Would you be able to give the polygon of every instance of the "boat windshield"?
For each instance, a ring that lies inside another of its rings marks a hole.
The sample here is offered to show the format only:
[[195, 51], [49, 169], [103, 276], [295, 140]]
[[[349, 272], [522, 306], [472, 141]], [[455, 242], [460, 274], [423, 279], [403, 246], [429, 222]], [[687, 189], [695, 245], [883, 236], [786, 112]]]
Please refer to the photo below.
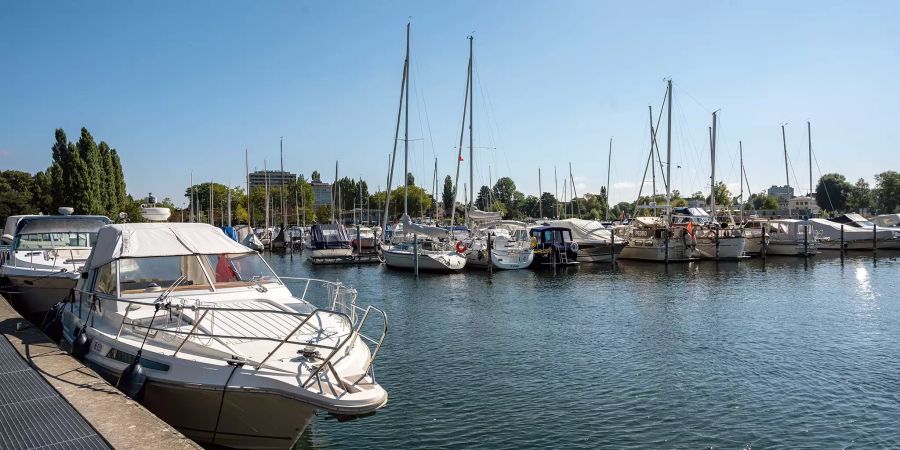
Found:
[[67, 247], [91, 247], [96, 240], [97, 232], [64, 232], [26, 234], [17, 236], [14, 247], [17, 251], [53, 249]]
[[129, 258], [120, 258], [119, 263], [119, 278], [121, 294], [135, 294], [149, 292], [156, 292], [167, 289], [178, 279], [183, 276], [187, 278], [175, 289], [179, 291], [200, 290], [209, 290], [210, 288], [208, 280], [198, 258], [194, 254], [184, 256], [172, 256]]
[[218, 289], [224, 288], [249, 286], [259, 283], [281, 283], [259, 254], [255, 253], [242, 253], [240, 254], [214, 254], [204, 255], [205, 260], [209, 264], [210, 272], [214, 279], [214, 286]]

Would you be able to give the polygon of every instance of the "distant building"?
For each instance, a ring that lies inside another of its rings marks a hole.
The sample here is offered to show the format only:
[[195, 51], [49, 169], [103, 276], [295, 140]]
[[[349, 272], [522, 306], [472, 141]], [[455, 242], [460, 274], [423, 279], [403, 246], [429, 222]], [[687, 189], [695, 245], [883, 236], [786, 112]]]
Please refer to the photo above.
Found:
[[313, 180], [310, 183], [314, 196], [314, 206], [331, 205], [332, 201], [332, 186], [331, 184]]
[[264, 187], [267, 182], [266, 180], [268, 176], [268, 184], [270, 187], [280, 187], [283, 181], [285, 185], [296, 181], [297, 175], [292, 173], [273, 170], [269, 170], [267, 171], [256, 171], [249, 174], [249, 183], [251, 191], [257, 187]]
[[818, 216], [821, 212], [821, 208], [817, 205], [814, 197], [802, 196], [792, 198], [788, 201], [789, 209], [793, 215]]
[[794, 197], [794, 188], [790, 186], [774, 186], [774, 185], [767, 189], [767, 195], [772, 196], [779, 198], [779, 202], [783, 200], [785, 202]]

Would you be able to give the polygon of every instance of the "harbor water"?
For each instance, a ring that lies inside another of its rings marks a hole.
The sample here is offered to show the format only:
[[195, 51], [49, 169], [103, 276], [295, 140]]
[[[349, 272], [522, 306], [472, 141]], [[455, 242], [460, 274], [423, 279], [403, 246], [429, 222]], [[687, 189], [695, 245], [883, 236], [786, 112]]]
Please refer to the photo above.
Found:
[[379, 265], [313, 266], [298, 255], [267, 255], [278, 274], [339, 280], [359, 289], [361, 303], [372, 303], [389, 313], [389, 336], [376, 364], [376, 378], [390, 393], [389, 405], [372, 417], [344, 423], [319, 414], [301, 438], [298, 448], [648, 448], [897, 448], [900, 444], [900, 265], [897, 254], [880, 253], [876, 264], [870, 255], [852, 255], [842, 264], [837, 255], [819, 255], [807, 261], [795, 258], [662, 265], [621, 261], [618, 266], [586, 264], [556, 271], [467, 272], [450, 275], [422, 274], [417, 281], [411, 273], [392, 271]]

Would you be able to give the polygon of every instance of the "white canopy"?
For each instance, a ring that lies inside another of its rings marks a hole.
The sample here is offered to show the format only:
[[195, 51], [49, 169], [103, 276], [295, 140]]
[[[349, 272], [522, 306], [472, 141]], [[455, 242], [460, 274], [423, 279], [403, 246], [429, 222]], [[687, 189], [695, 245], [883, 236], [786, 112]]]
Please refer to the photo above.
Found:
[[879, 227], [900, 227], [900, 214], [882, 214], [871, 219], [871, 221]]
[[577, 243], [596, 241], [606, 242], [611, 240], [611, 234], [610, 230], [605, 228], [600, 222], [575, 218], [568, 218], [570, 219], [545, 221], [549, 226], [568, 228], [572, 231], [573, 240]]
[[494, 221], [502, 219], [502, 213], [498, 212], [489, 212], [480, 210], [476, 208], [473, 208], [468, 211], [468, 216], [470, 220], [477, 221], [484, 221], [489, 220]]
[[443, 228], [423, 225], [412, 223], [408, 215], [404, 214], [400, 221], [403, 225], [403, 230], [405, 234], [410, 235], [414, 234], [427, 236], [438, 239], [449, 237], [448, 230]]
[[197, 254], [252, 253], [252, 250], [232, 240], [219, 229], [208, 224], [196, 223], [136, 223], [134, 224], [117, 224], [104, 226], [99, 230], [96, 244], [85, 266], [87, 270], [104, 265], [118, 258], [134, 257], [179, 256]]

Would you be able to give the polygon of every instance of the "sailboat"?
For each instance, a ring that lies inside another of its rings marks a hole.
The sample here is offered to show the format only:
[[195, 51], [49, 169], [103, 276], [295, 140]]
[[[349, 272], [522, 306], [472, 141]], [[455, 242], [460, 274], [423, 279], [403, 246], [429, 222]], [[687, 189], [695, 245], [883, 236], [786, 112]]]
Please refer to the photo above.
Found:
[[[617, 235], [626, 239], [628, 243], [620, 254], [618, 258], [662, 262], [666, 263], [693, 259], [695, 246], [694, 237], [687, 227], [672, 227], [672, 217], [670, 205], [663, 206], [664, 212], [658, 216], [635, 217], [628, 226], [615, 230]], [[671, 78], [667, 84], [666, 100], [667, 112], [667, 152], [665, 181], [667, 203], [670, 198], [671, 184], [672, 86]], [[645, 171], [645, 179], [647, 167], [651, 167], [656, 143], [656, 129], [651, 122], [651, 147]], [[644, 206], [655, 210], [659, 208], [654, 204]]]
[[[697, 252], [700, 257], [706, 259], [739, 259], [743, 257], [746, 240], [740, 229], [723, 227], [721, 223], [716, 220], [715, 186], [716, 186], [715, 174], [717, 130], [717, 111], [712, 113], [712, 125], [710, 133], [711, 173], [711, 182], [710, 209], [712, 217], [707, 214], [705, 223], [694, 223], [697, 227], [692, 227]], [[695, 221], [703, 218], [702, 215], [698, 217], [686, 217], [682, 215], [676, 223], [688, 220]]]
[[387, 240], [381, 244], [382, 257], [386, 266], [397, 269], [448, 272], [463, 270], [467, 261], [450, 243], [450, 235], [447, 229], [413, 223], [408, 213], [408, 181], [407, 183], [409, 148], [409, 77], [410, 55], [410, 26], [408, 22], [406, 32], [406, 55], [404, 64], [400, 98], [391, 167], [389, 171], [384, 221], [384, 230], [388, 229], [387, 224], [390, 201], [391, 184], [393, 176], [393, 163], [396, 153], [399, 134], [401, 113], [404, 119], [404, 169], [403, 173], [404, 191], [404, 211], [400, 221], [403, 231], [399, 233], [396, 226], [393, 231], [391, 244]]

